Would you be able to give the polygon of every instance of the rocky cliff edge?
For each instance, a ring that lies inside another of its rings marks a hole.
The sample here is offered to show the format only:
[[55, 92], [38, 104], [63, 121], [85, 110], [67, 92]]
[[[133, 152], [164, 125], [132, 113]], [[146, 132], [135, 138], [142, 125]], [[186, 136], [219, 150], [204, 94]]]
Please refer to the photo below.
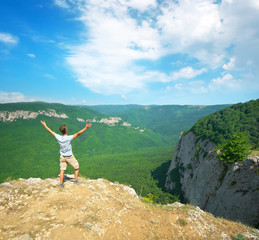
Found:
[[247, 239], [258, 239], [259, 235], [258, 230], [220, 218], [216, 218], [211, 214], [205, 212], [196, 207], [176, 203], [165, 206], [149, 205], [141, 201], [132, 188], [121, 184], [113, 183], [103, 179], [94, 180], [84, 179], [80, 179], [81, 185], [74, 185], [73, 182], [65, 181], [65, 189], [60, 189], [58, 179], [47, 179], [29, 178], [0, 184], [0, 239], [27, 239], [25, 240], [33, 239], [37, 240], [44, 239], [132, 239], [224, 239], [233, 239], [236, 235], [241, 234]]
[[[241, 163], [235, 163], [224, 165], [217, 157], [217, 152], [213, 149], [217, 146], [209, 140], [198, 140], [192, 132], [186, 134], [182, 134], [179, 139], [170, 167], [167, 174], [166, 183], [165, 188], [173, 192], [177, 184], [180, 187], [184, 197], [191, 205], [198, 206], [204, 210], [213, 213], [215, 216], [219, 216], [248, 224], [253, 226], [258, 225], [259, 205], [259, 157], [254, 157], [250, 156]], [[179, 178], [174, 178], [176, 174]]]

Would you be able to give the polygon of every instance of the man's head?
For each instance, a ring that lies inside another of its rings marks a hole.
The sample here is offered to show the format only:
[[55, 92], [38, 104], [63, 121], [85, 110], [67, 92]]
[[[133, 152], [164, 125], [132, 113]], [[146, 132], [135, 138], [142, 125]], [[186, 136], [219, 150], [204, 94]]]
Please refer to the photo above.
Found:
[[60, 131], [63, 135], [67, 133], [67, 128], [65, 124], [62, 125], [62, 127], [61, 125], [59, 129]]

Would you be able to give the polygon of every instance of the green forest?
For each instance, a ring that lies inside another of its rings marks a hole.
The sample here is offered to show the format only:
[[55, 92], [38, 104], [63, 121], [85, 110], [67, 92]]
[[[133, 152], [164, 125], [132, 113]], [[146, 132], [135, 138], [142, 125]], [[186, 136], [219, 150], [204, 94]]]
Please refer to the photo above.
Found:
[[190, 130], [195, 133], [198, 138], [209, 139], [216, 144], [223, 144], [227, 141], [231, 139], [234, 134], [241, 132], [245, 133], [249, 140], [249, 144], [251, 145], [252, 149], [259, 149], [259, 99], [255, 100], [252, 100], [248, 102], [235, 104], [207, 116], [199, 120]]
[[[12, 122], [4, 121], [0, 117], [0, 129], [1, 133], [0, 146], [1, 162], [0, 175], [0, 182], [10, 179], [37, 177], [44, 178], [57, 177], [59, 170], [59, 147], [54, 137], [49, 134], [41, 124], [40, 120], [46, 121], [47, 125], [55, 132], [59, 134], [59, 126], [65, 123], [68, 127], [68, 134], [73, 134], [85, 127], [85, 122], [81, 122], [76, 118], [85, 119], [96, 119], [91, 128], [72, 142], [73, 152], [80, 164], [80, 174], [91, 179], [104, 178], [110, 181], [123, 183], [132, 186], [140, 196], [150, 195], [155, 202], [165, 203], [175, 200], [179, 197], [165, 193], [163, 188], [168, 167], [172, 158], [175, 145], [181, 132], [189, 128], [203, 138], [209, 136], [212, 140], [220, 138], [217, 129], [224, 139], [229, 137], [218, 125], [223, 126], [225, 120], [229, 121], [226, 126], [233, 125], [232, 120], [241, 122], [236, 124], [235, 131], [248, 129], [254, 148], [258, 137], [258, 104], [258, 100], [250, 103], [233, 105], [197, 106], [186, 106], [172, 105], [162, 106], [116, 105], [100, 106], [71, 106], [60, 104], [39, 102], [23, 103], [0, 104], [0, 112], [14, 112], [18, 110], [33, 112], [54, 110], [58, 114], [66, 114], [69, 118], [62, 118], [39, 115], [34, 119], [16, 119]], [[103, 118], [109, 118], [110, 116], [123, 118], [113, 126], [97, 122]], [[69, 166], [66, 173], [73, 174], [73, 169]], [[122, 126], [123, 121], [129, 122], [132, 126]], [[240, 109], [238, 114], [234, 113], [236, 109]], [[257, 114], [254, 113], [257, 106]], [[224, 116], [221, 120], [220, 116]], [[249, 119], [244, 116], [249, 116]]]
[[[93, 110], [84, 106], [68, 106], [60, 104], [52, 104], [40, 102], [24, 103], [0, 104], [0, 111], [3, 112], [27, 111], [32, 112], [55, 110], [57, 114], [65, 114], [69, 117], [64, 119], [56, 117], [51, 117], [42, 115], [38, 115], [36, 119], [26, 119], [18, 118], [11, 122], [0, 120], [0, 129], [1, 133], [0, 146], [1, 161], [0, 176], [0, 182], [10, 179], [37, 177], [44, 178], [53, 177], [57, 177], [59, 173], [59, 148], [56, 139], [47, 132], [40, 122], [40, 120], [46, 121], [47, 124], [54, 132], [59, 133], [59, 126], [65, 123], [68, 127], [68, 134], [76, 133], [84, 127], [85, 123], [77, 120], [77, 118], [85, 119], [95, 119], [97, 122], [93, 122], [91, 128], [85, 133], [73, 141], [72, 145], [74, 154], [78, 160], [80, 165], [80, 175], [94, 179], [102, 178], [130, 185], [140, 194], [144, 196], [150, 193], [154, 194], [159, 199], [164, 201], [166, 194], [157, 185], [157, 181], [152, 177], [151, 173], [163, 163], [168, 161], [172, 158], [173, 150], [173, 146], [168, 144], [168, 141], [160, 134], [154, 133], [151, 129], [146, 129], [142, 132], [132, 127], [122, 126], [122, 121], [112, 126], [102, 123], [98, 123], [100, 119], [110, 117], [106, 115]], [[68, 167], [66, 174], [73, 173], [73, 169]], [[166, 199], [170, 199], [169, 195]]]
[[130, 105], [120, 106], [116, 105], [112, 106], [105, 106], [101, 105], [91, 107], [91, 108], [99, 111], [106, 114], [112, 114], [120, 117], [134, 126], [138, 126], [142, 128], [146, 128], [151, 130], [156, 133], [161, 134], [163, 137], [169, 144], [174, 145], [177, 143], [179, 136], [181, 132], [192, 127], [195, 122], [204, 117], [212, 113], [222, 109], [230, 105], [216, 105], [210, 106], [188, 105], [158, 105], [146, 106]]

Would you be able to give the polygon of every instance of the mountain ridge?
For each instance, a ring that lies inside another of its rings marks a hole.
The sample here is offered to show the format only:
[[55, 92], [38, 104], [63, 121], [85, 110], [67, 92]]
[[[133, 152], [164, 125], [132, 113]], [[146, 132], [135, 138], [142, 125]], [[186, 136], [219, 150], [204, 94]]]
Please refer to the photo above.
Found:
[[122, 112], [117, 112], [117, 115], [126, 121], [130, 122], [133, 126], [137, 125], [138, 126], [147, 128], [168, 138], [172, 145], [176, 143], [181, 132], [191, 127], [198, 120], [212, 113], [222, 109], [230, 105], [216, 105], [208, 106], [186, 105], [159, 105], [157, 106], [143, 106], [136, 108], [132, 108]]

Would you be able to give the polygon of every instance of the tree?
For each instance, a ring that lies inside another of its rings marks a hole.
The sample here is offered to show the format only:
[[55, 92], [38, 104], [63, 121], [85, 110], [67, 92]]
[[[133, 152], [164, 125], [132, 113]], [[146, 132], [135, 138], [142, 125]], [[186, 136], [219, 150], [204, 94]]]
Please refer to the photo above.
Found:
[[250, 153], [251, 146], [248, 144], [249, 140], [247, 136], [243, 132], [239, 132], [239, 133], [234, 134], [231, 139], [224, 144], [220, 147], [219, 148], [220, 152], [218, 156], [219, 159], [225, 163], [238, 162], [242, 162]]

